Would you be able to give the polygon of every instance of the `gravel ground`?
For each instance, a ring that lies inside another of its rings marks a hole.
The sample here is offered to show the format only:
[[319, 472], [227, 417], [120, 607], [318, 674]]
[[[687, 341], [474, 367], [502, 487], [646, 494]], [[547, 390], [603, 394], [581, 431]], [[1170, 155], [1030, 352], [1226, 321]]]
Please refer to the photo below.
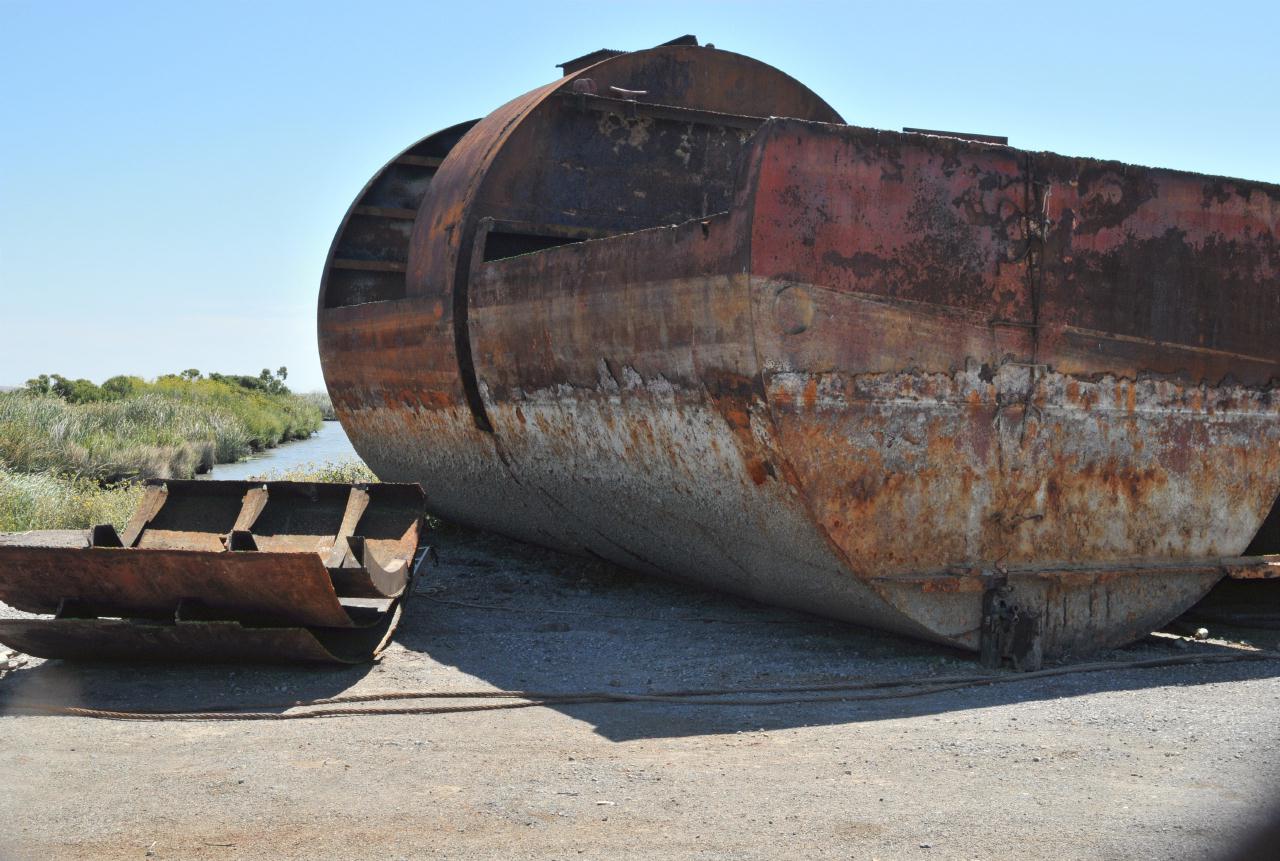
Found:
[[[906, 858], [935, 859], [1214, 858], [1266, 818], [1280, 772], [1280, 661], [1071, 675], [899, 700], [728, 707], [647, 704], [585, 705], [460, 714], [227, 723], [139, 723], [38, 716], [0, 716], [0, 859], [694, 858]], [[26, 697], [103, 707], [174, 708], [406, 690], [510, 689], [626, 691], [841, 681], [974, 672], [975, 664], [962, 653], [653, 580], [480, 533], [449, 529], [436, 536], [441, 562], [420, 585], [395, 643], [378, 665], [347, 669], [71, 665], [33, 659], [0, 677], [0, 699]], [[1167, 637], [1112, 654], [1116, 661], [1232, 648], [1221, 641], [1180, 647]]]

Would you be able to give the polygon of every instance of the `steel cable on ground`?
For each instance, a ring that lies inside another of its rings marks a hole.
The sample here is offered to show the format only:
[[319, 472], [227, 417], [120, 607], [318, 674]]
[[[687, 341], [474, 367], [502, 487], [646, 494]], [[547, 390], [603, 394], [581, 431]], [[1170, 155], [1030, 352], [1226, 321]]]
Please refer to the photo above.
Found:
[[414, 592], [415, 599], [424, 599], [440, 605], [458, 608], [536, 615], [559, 615], [668, 623], [699, 623], [733, 625], [778, 624], [817, 624], [836, 625], [841, 624], [833, 620], [796, 613], [792, 618], [756, 618], [734, 619], [719, 617], [668, 617], [606, 613], [594, 611], [541, 607], [526, 607], [476, 603], [440, 598], [429, 592]]
[[[1273, 660], [1280, 658], [1276, 652], [1251, 651], [1226, 654], [1197, 654], [1117, 662], [1095, 662], [1022, 673], [919, 677], [850, 683], [836, 683], [790, 686], [695, 689], [637, 694], [604, 691], [552, 693], [524, 691], [421, 691], [342, 696], [274, 704], [215, 706], [199, 710], [127, 709], [100, 709], [18, 700], [0, 704], [5, 713], [57, 715], [117, 720], [166, 721], [291, 720], [351, 716], [453, 714], [560, 705], [642, 703], [694, 706], [766, 706], [810, 703], [871, 701], [923, 696], [953, 690], [1112, 670], [1126, 670]], [[387, 708], [321, 708], [327, 706], [414, 699], [514, 699], [518, 702], [429, 706], [394, 706]], [[301, 711], [263, 711], [263, 709], [305, 709]], [[761, 694], [796, 694], [792, 696], [765, 697]]]

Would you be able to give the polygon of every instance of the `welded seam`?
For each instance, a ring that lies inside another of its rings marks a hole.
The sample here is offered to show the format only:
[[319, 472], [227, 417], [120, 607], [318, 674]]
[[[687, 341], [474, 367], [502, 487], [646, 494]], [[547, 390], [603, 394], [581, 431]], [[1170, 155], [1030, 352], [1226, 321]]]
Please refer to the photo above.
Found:
[[[768, 140], [785, 120], [772, 119], [761, 127], [747, 152], [755, 161], [740, 175], [747, 193], [738, 203], [744, 215], [745, 225], [743, 287], [746, 293], [747, 319], [755, 368], [754, 379], [759, 388], [760, 400], [764, 407], [763, 416], [770, 433], [768, 451], [779, 463], [783, 480], [794, 490], [797, 503], [806, 520], [843, 574], [865, 587], [865, 599], [879, 599], [882, 613], [892, 617], [896, 628], [902, 633], [911, 632], [926, 639], [934, 639], [939, 635], [902, 609], [891, 600], [882, 586], [857, 573], [860, 569], [830, 533], [817, 514], [799, 478], [799, 474], [786, 454], [781, 427], [774, 415], [774, 408], [769, 399], [758, 333], [755, 285], [758, 281], [753, 275], [753, 245], [756, 210], [756, 196], [764, 173]], [[772, 279], [758, 279], [767, 285]]]

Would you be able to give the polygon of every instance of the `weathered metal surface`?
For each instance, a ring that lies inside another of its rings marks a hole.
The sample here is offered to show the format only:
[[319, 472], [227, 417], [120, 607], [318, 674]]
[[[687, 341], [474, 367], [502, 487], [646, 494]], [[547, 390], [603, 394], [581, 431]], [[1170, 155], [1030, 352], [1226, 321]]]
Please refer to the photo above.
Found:
[[1243, 552], [1280, 493], [1280, 415], [1272, 384], [1280, 374], [1280, 189], [1262, 184], [1021, 151], [994, 143], [851, 127], [795, 80], [746, 57], [684, 45], [607, 57], [509, 103], [478, 122], [446, 155], [415, 213], [402, 299], [333, 309], [322, 295], [319, 325], [322, 363], [340, 417], [359, 452], [383, 477], [432, 486], [432, 509], [446, 517], [771, 601], [976, 649], [995, 585], [975, 572], [967, 589], [935, 589], [947, 571], [1035, 570], [1001, 587], [1042, 621], [1038, 654], [1080, 653], [1135, 637], [1195, 602], [1226, 570], [1213, 559]]
[[1227, 560], [1224, 566], [1228, 577], [1240, 580], [1267, 580], [1280, 579], [1280, 555], [1271, 554], [1255, 557], [1243, 557], [1233, 560]]
[[324, 304], [332, 309], [405, 296], [403, 273], [407, 265], [409, 240], [416, 211], [443, 159], [460, 138], [475, 124], [474, 120], [458, 124], [422, 139], [392, 159], [367, 183], [345, 215], [332, 244], [325, 265], [321, 292]]
[[422, 490], [415, 485], [348, 485], [287, 482], [152, 481], [122, 537], [107, 525], [79, 535], [30, 533], [0, 543], [0, 600], [29, 613], [56, 614], [54, 619], [0, 621], [0, 641], [33, 654], [49, 657], [304, 660], [367, 661], [385, 646], [399, 616], [399, 603], [413, 577], [421, 536]]
[[389, 642], [402, 609], [397, 605], [374, 625], [344, 631], [290, 627], [256, 627], [233, 621], [172, 622], [167, 624], [137, 620], [60, 618], [54, 622], [44, 620], [0, 619], [0, 642], [29, 655], [69, 660], [208, 661], [272, 663], [362, 663], [380, 654]]
[[353, 623], [339, 604], [326, 568], [314, 553], [254, 553], [91, 548], [82, 550], [14, 547], [0, 548], [0, 600], [26, 612], [55, 614], [63, 600], [70, 599], [106, 611], [103, 616], [170, 617], [181, 599], [191, 599], [229, 618], [252, 617], [271, 619], [287, 624], [349, 627]]

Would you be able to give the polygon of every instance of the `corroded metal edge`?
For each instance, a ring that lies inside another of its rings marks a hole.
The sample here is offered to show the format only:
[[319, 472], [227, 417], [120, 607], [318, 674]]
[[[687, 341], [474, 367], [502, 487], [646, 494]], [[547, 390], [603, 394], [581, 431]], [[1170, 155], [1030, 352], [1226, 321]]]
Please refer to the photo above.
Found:
[[29, 613], [55, 613], [65, 599], [108, 610], [115, 615], [171, 616], [181, 600], [197, 601], [212, 611], [229, 614], [228, 618], [267, 618], [295, 624], [350, 628], [354, 623], [340, 604], [327, 570], [315, 553], [210, 553], [197, 550], [9, 547], [0, 547], [0, 600]]
[[398, 604], [374, 625], [347, 632], [290, 627], [256, 627], [232, 621], [180, 621], [166, 624], [134, 620], [104, 619], [64, 619], [0, 620], [0, 642], [27, 654], [48, 659], [199, 662], [210, 661], [271, 663], [363, 663], [376, 657], [385, 649], [400, 619], [401, 609]]
[[423, 492], [418, 485], [347, 485], [298, 482], [251, 482], [151, 481], [122, 539], [112, 527], [0, 536], [0, 599], [25, 612], [56, 615], [54, 619], [9, 620], [0, 625], [0, 641], [41, 657], [171, 660], [238, 660], [352, 662], [374, 658], [387, 644], [401, 615], [401, 604], [428, 555], [421, 549]]

